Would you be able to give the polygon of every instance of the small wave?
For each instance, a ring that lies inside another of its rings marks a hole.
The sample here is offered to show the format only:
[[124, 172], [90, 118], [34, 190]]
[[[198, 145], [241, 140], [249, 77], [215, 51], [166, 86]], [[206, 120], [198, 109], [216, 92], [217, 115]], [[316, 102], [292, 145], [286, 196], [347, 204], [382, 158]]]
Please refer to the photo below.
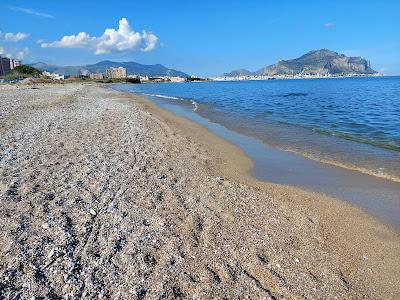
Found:
[[197, 111], [199, 107], [198, 103], [196, 101], [183, 98], [158, 94], [152, 94], [142, 93], [143, 95], [148, 96], [161, 98], [168, 99], [183, 101], [188, 101], [194, 106], [193, 111]]
[[324, 129], [318, 128], [313, 128], [312, 130], [321, 134], [329, 135], [348, 140], [353, 141], [364, 144], [368, 144], [374, 146], [390, 150], [399, 152], [400, 150], [400, 145], [395, 141], [387, 141], [389, 142], [378, 141], [371, 138], [364, 137], [360, 135], [351, 134], [342, 132], [332, 131]]
[[185, 100], [185, 99], [172, 96], [163, 95], [157, 94], [151, 94], [143, 93], [143, 95], [162, 98], [168, 99], [179, 100]]
[[306, 96], [309, 94], [307, 93], [288, 93], [281, 96], [286, 97], [295, 97], [302, 96]]

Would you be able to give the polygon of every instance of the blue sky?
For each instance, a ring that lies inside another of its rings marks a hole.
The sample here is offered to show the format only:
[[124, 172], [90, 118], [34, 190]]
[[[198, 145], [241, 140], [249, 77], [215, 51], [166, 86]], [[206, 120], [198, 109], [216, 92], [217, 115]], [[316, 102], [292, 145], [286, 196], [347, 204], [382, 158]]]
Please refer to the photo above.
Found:
[[[400, 74], [400, 1], [256, 1], [142, 1], [79, 1], [15, 0], [0, 2], [0, 52], [22, 58], [24, 62], [43, 62], [62, 65], [72, 65], [94, 63], [102, 60], [135, 61], [148, 64], [158, 63], [196, 75], [218, 75], [234, 69], [245, 68], [253, 71], [282, 59], [294, 58], [314, 49], [326, 48], [349, 55], [362, 56], [370, 60], [374, 69], [390, 75]], [[118, 32], [120, 19], [123, 24]]]

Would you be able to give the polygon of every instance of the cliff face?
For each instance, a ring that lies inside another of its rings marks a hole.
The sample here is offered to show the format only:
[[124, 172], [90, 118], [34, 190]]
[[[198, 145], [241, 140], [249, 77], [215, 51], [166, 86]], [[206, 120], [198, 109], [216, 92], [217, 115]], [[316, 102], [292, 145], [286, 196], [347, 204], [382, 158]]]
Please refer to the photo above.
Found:
[[273, 65], [271, 65], [254, 72], [255, 75], [270, 75], [293, 74], [299, 74], [303, 73], [310, 74], [342, 74], [340, 73], [349, 74], [373, 74], [377, 72], [371, 68], [368, 61], [360, 57], [348, 57], [342, 54], [325, 49], [319, 50], [311, 51], [298, 58], [290, 60], [283, 60]]

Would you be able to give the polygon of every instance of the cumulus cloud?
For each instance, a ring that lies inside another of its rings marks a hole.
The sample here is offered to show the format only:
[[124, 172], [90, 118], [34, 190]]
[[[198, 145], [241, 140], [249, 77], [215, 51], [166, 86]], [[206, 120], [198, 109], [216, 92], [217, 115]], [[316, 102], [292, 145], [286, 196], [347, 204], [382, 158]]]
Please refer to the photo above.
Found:
[[335, 25], [333, 22], [328, 22], [324, 24], [324, 27], [328, 29], [330, 29], [336, 26]]
[[24, 49], [17, 51], [15, 55], [16, 59], [22, 60], [23, 59], [30, 53], [29, 48], [24, 48]]
[[6, 54], [6, 50], [4, 47], [0, 46], [0, 55], [4, 56], [8, 58], [13, 58], [21, 60], [27, 57], [30, 53], [30, 52], [29, 48], [25, 47], [26, 48], [21, 48], [7, 49], [7, 53]]
[[21, 41], [27, 38], [28, 36], [28, 34], [26, 33], [19, 32], [17, 33], [4, 33], [4, 40], [10, 42], [16, 42]]
[[91, 36], [85, 32], [81, 32], [75, 35], [64, 36], [60, 40], [49, 43], [42, 43], [40, 47], [47, 48], [84, 48], [92, 50], [96, 54], [104, 54], [117, 52], [138, 51], [142, 51], [146, 52], [154, 49], [159, 38], [151, 32], [144, 31], [140, 32], [136, 32], [132, 30], [126, 18], [122, 18], [119, 22], [119, 26], [118, 30], [112, 29], [106, 29], [100, 37]]

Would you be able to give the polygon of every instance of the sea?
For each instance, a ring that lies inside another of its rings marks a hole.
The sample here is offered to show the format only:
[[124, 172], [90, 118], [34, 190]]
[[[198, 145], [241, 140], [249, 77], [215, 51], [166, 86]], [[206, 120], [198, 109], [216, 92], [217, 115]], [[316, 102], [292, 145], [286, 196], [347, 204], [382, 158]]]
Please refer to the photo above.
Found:
[[[382, 77], [371, 77], [238, 81], [220, 81], [168, 83], [125, 84], [113, 86], [114, 88], [142, 95], [163, 107], [200, 123], [211, 130], [241, 147], [257, 163], [252, 174], [261, 179], [283, 184], [294, 185], [318, 191], [341, 198], [348, 198], [368, 210], [373, 210], [375, 214], [384, 201], [384, 194], [390, 194], [383, 218], [396, 225], [400, 224], [400, 76], [384, 76]], [[367, 195], [375, 194], [366, 201]], [[376, 193], [377, 185], [381, 191]]]

